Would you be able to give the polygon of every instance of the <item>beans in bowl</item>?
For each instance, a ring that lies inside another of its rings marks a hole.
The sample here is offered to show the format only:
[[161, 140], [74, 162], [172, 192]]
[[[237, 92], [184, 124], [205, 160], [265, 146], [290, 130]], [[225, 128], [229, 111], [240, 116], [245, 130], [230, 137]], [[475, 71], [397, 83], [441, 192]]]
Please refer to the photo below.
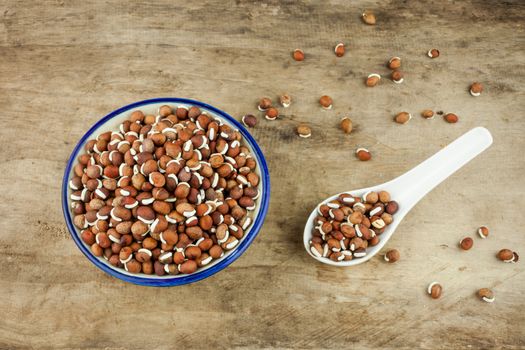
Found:
[[224, 256], [225, 252], [235, 249], [252, 223], [252, 214], [257, 206], [259, 177], [255, 171], [257, 164], [239, 131], [196, 107], [162, 105], [156, 115], [148, 115], [139, 110], [133, 111], [117, 130], [102, 133], [85, 144], [84, 153], [79, 156], [69, 183], [74, 225], [79, 229], [81, 238], [95, 256], [105, 259], [113, 266], [135, 274], [162, 275], [190, 274]]

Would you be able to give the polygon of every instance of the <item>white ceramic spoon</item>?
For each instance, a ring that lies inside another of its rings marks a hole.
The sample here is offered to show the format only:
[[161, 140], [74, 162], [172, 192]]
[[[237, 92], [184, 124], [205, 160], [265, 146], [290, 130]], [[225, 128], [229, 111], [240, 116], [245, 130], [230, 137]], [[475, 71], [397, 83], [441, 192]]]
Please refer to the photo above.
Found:
[[[430, 191], [455, 172], [490, 146], [493, 140], [489, 131], [482, 127], [476, 127], [466, 133], [432, 156], [404, 174], [388, 182], [379, 185], [347, 192], [354, 196], [360, 196], [369, 191], [376, 191], [385, 190], [391, 194], [391, 198], [399, 203], [399, 209], [394, 216], [394, 220], [380, 236], [380, 242], [375, 246], [367, 248], [366, 256], [346, 261], [335, 262], [327, 258], [314, 256], [310, 250], [310, 242], [312, 235], [314, 219], [318, 214], [316, 207], [309, 216], [304, 231], [304, 246], [309, 255], [323, 263], [336, 266], [352, 266], [365, 262], [377, 254], [388, 241], [402, 220], [412, 207]], [[338, 194], [324, 200], [321, 205], [337, 198]]]

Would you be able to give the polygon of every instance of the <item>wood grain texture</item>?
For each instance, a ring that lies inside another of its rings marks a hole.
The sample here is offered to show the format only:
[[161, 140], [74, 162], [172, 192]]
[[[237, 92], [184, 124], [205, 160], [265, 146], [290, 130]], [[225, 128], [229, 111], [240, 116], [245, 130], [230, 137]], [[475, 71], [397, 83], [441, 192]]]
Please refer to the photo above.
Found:
[[[22, 1], [0, 1], [0, 211], [0, 312], [0, 348], [104, 348], [111, 349], [154, 348], [396, 348], [525, 348], [525, 278], [523, 264], [501, 264], [494, 255], [503, 246], [525, 253], [524, 177], [525, 79], [525, 7], [521, 1], [271, 1], [267, 2], [237, 1]], [[75, 246], [64, 225], [60, 204], [60, 185], [64, 166], [75, 143], [94, 122], [117, 107], [146, 98], [162, 96], [190, 97], [208, 102], [238, 117], [255, 111], [255, 102], [263, 96], [277, 97], [282, 92], [289, 92], [295, 101], [278, 122], [262, 120], [252, 132], [265, 153], [270, 167], [272, 184], [271, 205], [263, 230], [247, 252], [226, 270], [197, 284], [172, 289], [155, 289], [130, 285], [109, 277], [90, 264]], [[337, 192], [382, 182], [403, 173], [469, 129], [480, 124], [490, 129], [496, 139], [492, 147], [429, 194], [405, 219], [388, 245], [401, 250], [401, 260], [394, 265], [385, 264], [379, 256], [363, 265], [347, 269], [324, 266], [305, 255], [301, 237], [306, 215], [320, 199]], [[374, 89], [364, 88], [363, 79], [369, 72], [387, 74], [386, 61], [393, 55], [402, 57], [406, 83], [397, 86], [386, 79]], [[474, 239], [474, 248], [466, 253], [456, 249], [460, 237], [473, 234], [481, 223], [492, 228], [489, 240]], [[425, 108], [456, 112], [461, 122], [450, 126], [439, 118], [423, 120], [418, 113]], [[440, 280], [445, 294], [437, 302], [424, 294], [428, 282]], [[473, 295], [481, 287], [493, 288], [497, 296], [495, 304], [483, 304]], [[358, 162], [352, 153], [357, 145], [369, 147], [375, 158], [367, 163]], [[296, 137], [293, 131], [298, 122], [310, 122], [314, 134], [309, 140]], [[355, 130], [349, 137], [336, 128], [343, 114], [354, 120]], [[360, 14], [365, 7], [375, 11], [379, 23], [373, 27], [362, 24]], [[480, 98], [472, 98], [466, 90], [472, 81], [482, 81], [487, 89]], [[322, 112], [316, 103], [322, 93], [334, 97], [334, 110]], [[408, 125], [393, 124], [393, 115], [403, 109], [415, 115]], [[341, 40], [347, 44], [347, 55], [336, 59], [332, 47]], [[307, 53], [305, 62], [292, 61], [290, 52], [299, 46]], [[431, 61], [424, 53], [433, 46], [441, 50], [441, 57]]]

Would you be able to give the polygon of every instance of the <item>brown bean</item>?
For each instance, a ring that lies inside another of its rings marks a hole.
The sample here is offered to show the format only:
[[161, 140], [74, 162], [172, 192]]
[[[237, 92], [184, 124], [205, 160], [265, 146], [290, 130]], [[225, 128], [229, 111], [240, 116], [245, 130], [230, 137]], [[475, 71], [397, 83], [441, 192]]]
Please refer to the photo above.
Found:
[[152, 250], [156, 248], [157, 246], [157, 240], [156, 240], [151, 237], [148, 237], [144, 239], [142, 243], [142, 247], [146, 248], [147, 249]]
[[209, 255], [213, 257], [211, 258], [217, 259], [221, 257], [223, 253], [223, 249], [218, 245], [213, 245], [209, 250]]
[[200, 248], [196, 246], [190, 246], [186, 248], [185, 253], [186, 258], [194, 260], [199, 257], [200, 257], [201, 253], [202, 253]]
[[103, 255], [103, 248], [99, 245], [96, 243], [95, 243], [91, 245], [91, 251], [95, 256], [100, 257]]
[[190, 274], [196, 271], [198, 266], [197, 267], [197, 263], [193, 260], [188, 260], [180, 264], [178, 268], [180, 272], [186, 274]]

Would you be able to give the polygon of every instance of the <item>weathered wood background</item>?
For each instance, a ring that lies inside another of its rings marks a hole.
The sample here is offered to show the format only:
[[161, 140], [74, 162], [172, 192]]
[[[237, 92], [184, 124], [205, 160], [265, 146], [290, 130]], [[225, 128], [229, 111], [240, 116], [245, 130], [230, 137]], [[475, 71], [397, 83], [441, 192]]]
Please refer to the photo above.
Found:
[[[504, 246], [525, 254], [525, 218], [524, 151], [525, 5], [519, 1], [268, 1], [132, 1], [5, 1], [0, 2], [0, 211], [0, 348], [317, 348], [525, 348], [525, 263], [502, 264], [494, 256]], [[261, 233], [247, 252], [229, 268], [199, 283], [178, 288], [154, 289], [126, 284], [97, 270], [77, 249], [66, 230], [60, 206], [60, 185], [66, 160], [78, 139], [99, 118], [120, 106], [146, 98], [165, 96], [189, 97], [208, 102], [238, 117], [255, 110], [255, 102], [262, 96], [277, 97], [282, 91], [292, 94], [295, 103], [274, 123], [262, 119], [252, 132], [264, 150], [271, 169], [272, 187], [270, 210]], [[303, 251], [301, 236], [306, 216], [319, 200], [338, 191], [379, 183], [403, 173], [469, 129], [479, 125], [489, 128], [495, 138], [494, 146], [429, 194], [405, 219], [387, 247], [400, 249], [402, 258], [396, 265], [385, 264], [379, 256], [366, 264], [348, 269], [322, 266]], [[370, 72], [386, 74], [385, 62], [393, 55], [402, 56], [406, 83], [397, 86], [386, 79], [374, 89], [364, 88], [363, 79]], [[492, 228], [489, 240], [476, 239], [472, 251], [460, 252], [456, 245], [461, 236], [472, 235], [481, 223]], [[457, 125], [448, 125], [440, 118], [424, 121], [418, 114], [424, 108], [455, 112], [461, 117]], [[424, 293], [428, 282], [440, 280], [445, 291], [441, 300], [432, 300]], [[341, 116], [348, 115], [355, 121], [355, 132], [346, 137], [336, 127]], [[494, 304], [479, 302], [474, 293], [481, 287], [493, 288], [497, 296]], [[369, 147], [375, 157], [368, 163], [357, 162], [353, 154], [356, 145]], [[309, 139], [296, 138], [293, 127], [299, 122], [311, 123], [314, 135]], [[366, 8], [376, 11], [378, 23], [373, 27], [362, 24], [359, 14]], [[408, 125], [394, 125], [392, 116], [403, 109], [415, 115]], [[322, 93], [334, 97], [334, 110], [322, 112], [316, 103]], [[472, 81], [482, 81], [487, 90], [477, 99], [466, 92]], [[347, 55], [337, 59], [331, 50], [339, 40], [347, 43]], [[297, 46], [306, 51], [305, 62], [293, 62], [289, 53]], [[434, 61], [425, 56], [427, 49], [440, 48], [442, 56]]]

